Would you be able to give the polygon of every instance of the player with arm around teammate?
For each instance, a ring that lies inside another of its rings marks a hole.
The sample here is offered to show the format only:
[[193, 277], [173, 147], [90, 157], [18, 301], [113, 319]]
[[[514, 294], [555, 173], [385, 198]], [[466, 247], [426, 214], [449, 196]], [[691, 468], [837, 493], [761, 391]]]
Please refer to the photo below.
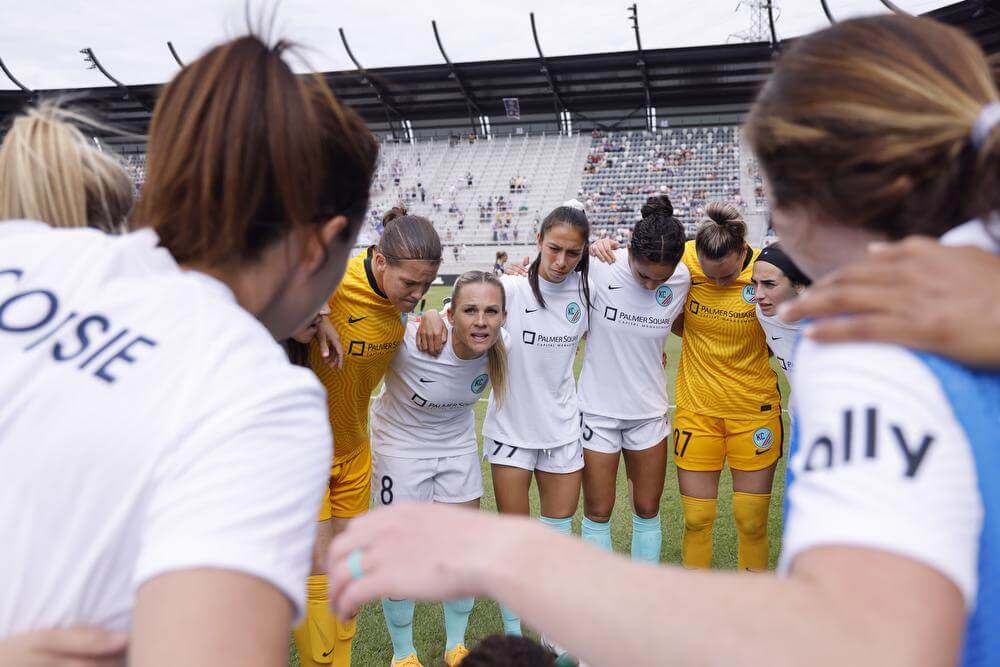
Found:
[[634, 227], [628, 247], [614, 251], [615, 263], [594, 262], [590, 268], [592, 316], [578, 388], [582, 423], [581, 439], [585, 461], [583, 480], [585, 515], [582, 527], [582, 538], [611, 550], [610, 518], [615, 501], [619, 457], [624, 456], [628, 477], [631, 482], [633, 507], [631, 555], [638, 560], [658, 563], [663, 539], [659, 511], [668, 454], [667, 441], [669, 436], [668, 401], [662, 359], [665, 344], [675, 318], [682, 312], [690, 285], [690, 273], [681, 261], [684, 250], [684, 228], [673, 216], [673, 208], [667, 196], [651, 197], [642, 208], [642, 218]]
[[[682, 545], [682, 561], [687, 568], [708, 568], [712, 559], [712, 530], [717, 512], [718, 481], [727, 462], [733, 475], [733, 509], [739, 545], [739, 568], [758, 572], [767, 568], [769, 547], [767, 522], [774, 471], [783, 446], [780, 398], [775, 372], [771, 369], [763, 330], [756, 321], [754, 293], [751, 277], [753, 260], [758, 253], [745, 242], [746, 226], [738, 210], [730, 204], [710, 202], [695, 240], [686, 242], [683, 260], [692, 277], [683, 315], [674, 321], [674, 332], [683, 337], [676, 383], [676, 411], [674, 416], [673, 449], [685, 521]], [[601, 260], [612, 261], [615, 243], [606, 240], [594, 244], [591, 251]]]
[[[447, 314], [450, 332], [444, 349], [436, 356], [418, 350], [416, 342], [417, 323], [409, 323], [402, 344], [386, 372], [384, 387], [372, 406], [373, 500], [377, 506], [389, 506], [403, 502], [436, 502], [478, 509], [483, 490], [482, 475], [477, 450], [473, 405], [482, 397], [492, 380], [495, 399], [502, 402], [506, 393], [506, 355], [503, 325], [506, 318], [505, 292], [499, 279], [490, 272], [470, 271], [460, 275], [453, 288], [451, 305]], [[381, 602], [393, 647], [393, 667], [416, 667], [420, 665], [413, 643], [412, 626], [414, 601], [386, 599]], [[446, 641], [445, 663], [450, 667], [458, 664], [467, 653], [464, 634], [474, 602], [473, 597], [444, 602]]]
[[331, 616], [326, 604], [326, 580], [322, 556], [332, 536], [344, 528], [348, 521], [368, 510], [371, 494], [371, 452], [368, 423], [370, 398], [403, 341], [407, 316], [425, 295], [436, 276], [443, 254], [438, 234], [429, 219], [408, 214], [404, 208], [394, 207], [383, 216], [384, 230], [377, 244], [366, 248], [350, 260], [341, 283], [328, 301], [328, 322], [339, 334], [343, 361], [340, 367], [334, 367], [323, 357], [320, 339], [310, 345], [310, 365], [327, 391], [329, 418], [335, 444], [327, 494], [320, 511], [312, 574], [308, 582], [307, 618], [295, 630], [296, 644], [304, 667], [331, 663], [337, 667], [349, 666], [356, 619], [344, 622]]
[[[573, 366], [579, 341], [586, 330], [589, 302], [587, 243], [590, 229], [585, 213], [574, 206], [565, 205], [555, 208], [545, 217], [538, 236], [539, 253], [526, 276], [505, 275], [500, 279], [505, 289], [508, 313], [505, 326], [512, 340], [508, 353], [509, 386], [519, 388], [508, 393], [501, 404], [496, 394], [491, 395], [483, 428], [484, 457], [490, 462], [497, 507], [501, 513], [529, 515], [529, 488], [533, 476], [538, 483], [542, 522], [568, 535], [579, 500], [584, 461], [580, 439], [581, 431]], [[509, 608], [501, 607], [505, 631], [509, 634], [521, 633], [520, 619]], [[431, 311], [425, 319], [438, 317]]]
[[786, 254], [779, 243], [774, 243], [761, 250], [754, 263], [751, 279], [753, 284], [757, 318], [766, 336], [768, 345], [789, 380], [792, 375], [793, 352], [802, 328], [801, 322], [786, 322], [778, 316], [778, 309], [782, 304], [797, 298], [811, 282]]

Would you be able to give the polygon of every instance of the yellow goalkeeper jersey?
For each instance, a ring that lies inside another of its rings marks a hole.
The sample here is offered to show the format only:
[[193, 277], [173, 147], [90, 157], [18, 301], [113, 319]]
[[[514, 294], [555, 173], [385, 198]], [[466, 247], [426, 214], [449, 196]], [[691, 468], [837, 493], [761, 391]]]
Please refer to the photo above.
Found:
[[717, 418], [750, 419], [780, 412], [780, 398], [776, 375], [770, 366], [765, 334], [756, 317], [753, 286], [751, 280], [753, 261], [760, 251], [753, 248], [735, 284], [723, 287], [717, 286], [705, 276], [698, 261], [694, 241], [687, 241], [683, 261], [690, 271], [692, 282], [685, 308], [681, 354], [676, 383], [676, 402], [678, 408]]
[[316, 342], [310, 344], [310, 365], [326, 388], [330, 421], [334, 437], [334, 465], [350, 460], [364, 448], [369, 448], [368, 414], [370, 396], [382, 378], [403, 339], [405, 328], [403, 317], [378, 287], [371, 265], [375, 247], [370, 247], [350, 260], [342, 281], [329, 301], [330, 320], [338, 332], [344, 349], [344, 363], [342, 369], [331, 369], [324, 364]]

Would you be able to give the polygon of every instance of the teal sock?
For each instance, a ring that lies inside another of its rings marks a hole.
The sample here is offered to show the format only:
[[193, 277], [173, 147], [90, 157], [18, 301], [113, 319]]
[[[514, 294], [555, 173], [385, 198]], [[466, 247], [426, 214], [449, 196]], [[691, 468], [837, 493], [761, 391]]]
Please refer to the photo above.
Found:
[[515, 612], [504, 605], [500, 604], [500, 608], [504, 630], [504, 634], [521, 637], [522, 633], [521, 622], [520, 618]]
[[643, 518], [633, 513], [632, 519], [633, 529], [631, 549], [632, 558], [636, 560], [654, 563], [659, 563], [662, 543], [662, 528], [659, 514], [649, 518]]
[[568, 535], [572, 534], [572, 517], [561, 518], [557, 519], [544, 516], [540, 516], [539, 519], [542, 523], [550, 527], [563, 534]]
[[581, 531], [583, 540], [596, 545], [608, 551], [612, 551], [612, 545], [610, 527], [610, 521], [606, 522], [596, 522], [584, 517]]
[[450, 650], [459, 644], [465, 644], [465, 635], [470, 615], [474, 605], [474, 597], [468, 597], [444, 602], [443, 604], [446, 635], [446, 650]]
[[413, 600], [395, 600], [382, 598], [382, 606], [387, 628], [393, 645], [394, 660], [401, 660], [411, 654], [415, 654], [416, 650], [413, 641], [413, 620], [415, 604]]

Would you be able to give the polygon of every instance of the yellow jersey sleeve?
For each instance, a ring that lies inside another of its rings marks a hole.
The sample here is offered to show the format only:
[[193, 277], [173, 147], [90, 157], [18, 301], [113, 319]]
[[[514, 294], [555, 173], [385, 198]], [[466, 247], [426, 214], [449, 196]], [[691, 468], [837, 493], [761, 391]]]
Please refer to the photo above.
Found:
[[699, 264], [694, 241], [687, 241], [683, 260], [690, 272], [692, 281], [685, 308], [681, 354], [676, 383], [676, 402], [678, 408], [713, 417], [736, 419], [750, 419], [780, 412], [780, 399], [776, 375], [769, 363], [765, 335], [756, 317], [753, 286], [751, 280], [752, 264], [760, 250], [753, 249], [736, 282], [732, 285], [721, 287], [708, 280]]
[[330, 421], [334, 437], [334, 465], [349, 460], [369, 446], [368, 417], [370, 396], [382, 378], [403, 339], [405, 328], [403, 317], [379, 289], [371, 268], [372, 247], [350, 260], [342, 281], [329, 301], [330, 312], [329, 319], [339, 334], [344, 351], [344, 363], [341, 369], [331, 369], [324, 364], [316, 342], [310, 344], [310, 365], [326, 389]]

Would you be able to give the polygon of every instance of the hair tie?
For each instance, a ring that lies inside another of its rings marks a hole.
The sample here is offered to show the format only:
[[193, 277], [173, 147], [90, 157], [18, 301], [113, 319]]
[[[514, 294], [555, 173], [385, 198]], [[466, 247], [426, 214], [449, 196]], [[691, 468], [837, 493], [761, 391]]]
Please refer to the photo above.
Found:
[[582, 211], [586, 208], [584, 206], [581, 202], [574, 198], [563, 202], [562, 206], [573, 208]]
[[992, 102], [983, 106], [972, 127], [970, 134], [972, 143], [976, 149], [982, 148], [995, 126], [1000, 122], [1000, 102]]

